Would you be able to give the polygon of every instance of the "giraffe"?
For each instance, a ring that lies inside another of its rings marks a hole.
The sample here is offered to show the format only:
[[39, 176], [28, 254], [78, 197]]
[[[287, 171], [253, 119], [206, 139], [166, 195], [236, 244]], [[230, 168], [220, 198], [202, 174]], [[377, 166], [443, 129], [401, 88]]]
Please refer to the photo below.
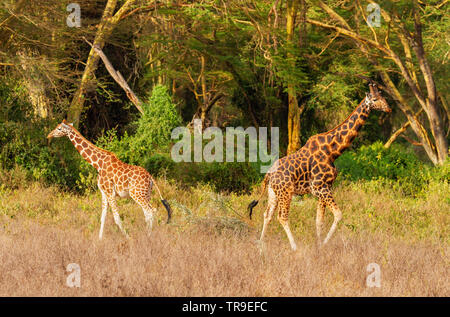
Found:
[[[291, 154], [277, 160], [265, 176], [262, 185], [262, 192], [258, 200], [253, 200], [248, 206], [249, 216], [251, 220], [252, 211], [265, 192], [268, 184], [268, 205], [265, 211], [263, 227], [259, 241], [262, 243], [264, 236], [275, 210], [278, 210], [278, 219], [285, 231], [292, 249], [296, 251], [297, 247], [289, 226], [288, 217], [292, 195], [302, 195], [310, 193], [319, 199], [316, 216], [316, 234], [319, 247], [325, 244], [329, 241], [342, 217], [342, 213], [334, 200], [331, 190], [332, 184], [337, 176], [337, 171], [333, 163], [350, 145], [367, 119], [371, 110], [373, 109], [385, 112], [391, 112], [389, 106], [378, 90], [375, 84], [369, 84], [370, 91], [344, 122], [327, 132], [311, 136], [303, 147]], [[334, 216], [334, 220], [325, 239], [321, 242], [322, 229], [326, 206], [330, 209]]]
[[108, 151], [95, 146], [84, 137], [70, 124], [64, 119], [55, 129], [48, 134], [47, 138], [62, 137], [67, 136], [84, 159], [98, 171], [97, 185], [102, 195], [102, 207], [101, 222], [99, 234], [99, 239], [102, 239], [108, 206], [111, 208], [115, 222], [123, 234], [127, 237], [129, 236], [124, 229], [118, 211], [116, 197], [126, 198], [131, 197], [143, 210], [149, 234], [152, 228], [153, 218], [153, 213], [157, 210], [150, 205], [150, 197], [153, 183], [158, 191], [162, 203], [168, 212], [167, 224], [169, 223], [172, 211], [168, 202], [164, 200], [156, 183], [150, 174], [142, 167], [127, 164], [119, 160], [114, 153]]

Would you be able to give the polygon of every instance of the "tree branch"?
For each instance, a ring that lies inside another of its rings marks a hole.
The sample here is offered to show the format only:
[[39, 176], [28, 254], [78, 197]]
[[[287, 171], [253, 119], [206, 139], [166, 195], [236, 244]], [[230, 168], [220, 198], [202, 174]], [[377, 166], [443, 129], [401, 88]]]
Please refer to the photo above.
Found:
[[142, 108], [142, 103], [139, 99], [131, 89], [119, 71], [116, 71], [106, 56], [103, 52], [99, 47], [92, 44], [87, 39], [83, 37], [83, 38], [94, 50], [97, 53], [104, 63], [106, 68], [112, 77], [122, 88], [126, 93], [127, 96], [133, 104], [134, 104], [141, 114], [145, 114]]

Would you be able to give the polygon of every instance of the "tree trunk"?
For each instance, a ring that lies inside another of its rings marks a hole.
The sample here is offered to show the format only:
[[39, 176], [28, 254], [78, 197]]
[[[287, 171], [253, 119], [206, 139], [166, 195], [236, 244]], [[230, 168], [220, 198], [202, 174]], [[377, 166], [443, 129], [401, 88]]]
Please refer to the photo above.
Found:
[[[290, 82], [288, 82], [288, 128], [288, 145], [287, 154], [295, 153], [300, 147], [300, 109], [299, 109], [295, 86]], [[288, 46], [293, 45], [293, 37], [295, 25], [295, 19], [297, 14], [298, 6], [298, 0], [287, 0], [287, 21], [286, 25], [287, 37], [287, 42]], [[294, 56], [288, 52], [288, 59], [294, 59]], [[295, 67], [295, 63], [293, 60], [292, 64], [293, 63], [292, 67]]]
[[[89, 87], [96, 85], [94, 77], [98, 65], [99, 57], [92, 46], [90, 51], [83, 75], [79, 86], [73, 98], [68, 111], [67, 119], [77, 127], [79, 123], [80, 117], [84, 107], [85, 98], [85, 94]], [[108, 0], [101, 20], [99, 24], [93, 44], [95, 46], [102, 50], [106, 41], [112, 33], [113, 29], [136, 1], [137, 0], [127, 0], [119, 10], [114, 14], [115, 9], [117, 4], [117, 0]]]

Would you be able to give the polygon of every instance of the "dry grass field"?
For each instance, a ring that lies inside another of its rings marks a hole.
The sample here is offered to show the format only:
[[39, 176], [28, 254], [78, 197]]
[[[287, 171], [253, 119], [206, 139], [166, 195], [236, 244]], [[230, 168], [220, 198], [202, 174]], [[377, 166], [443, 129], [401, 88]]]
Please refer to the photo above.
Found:
[[[124, 225], [132, 238], [126, 240], [114, 224], [112, 215], [108, 214], [104, 239], [98, 240], [101, 199], [97, 192], [83, 196], [73, 195], [35, 183], [18, 184], [14, 190], [0, 186], [0, 296], [450, 296], [449, 269], [450, 189], [448, 184], [432, 184], [424, 197], [411, 198], [387, 189], [381, 190], [369, 182], [337, 185], [335, 192], [337, 202], [343, 210], [344, 217], [335, 235], [328, 245], [318, 251], [315, 245], [315, 220], [316, 200], [309, 196], [293, 201], [290, 218], [292, 230], [300, 249], [296, 252], [291, 251], [286, 237], [276, 218], [271, 224], [262, 254], [256, 240], [260, 233], [265, 200], [260, 201], [252, 221], [246, 217], [246, 205], [257, 195], [221, 195], [214, 193], [207, 187], [181, 189], [160, 178], [159, 185], [174, 210], [173, 223], [165, 225], [166, 213], [156, 198], [154, 204], [159, 209], [151, 236], [146, 235], [143, 213], [131, 200], [121, 200], [119, 206]], [[81, 287], [70, 288], [65, 283], [70, 273], [65, 270], [70, 263], [77, 263], [81, 270]], [[367, 287], [368, 263], [377, 263], [381, 270], [381, 287]], [[327, 218], [329, 226], [333, 218], [328, 211]]]

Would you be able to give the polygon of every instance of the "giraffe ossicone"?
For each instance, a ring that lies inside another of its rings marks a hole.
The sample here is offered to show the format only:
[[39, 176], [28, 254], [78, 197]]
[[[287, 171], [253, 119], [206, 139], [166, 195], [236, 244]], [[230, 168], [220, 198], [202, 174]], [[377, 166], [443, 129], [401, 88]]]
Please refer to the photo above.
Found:
[[164, 200], [158, 187], [152, 176], [143, 167], [127, 164], [119, 160], [115, 154], [106, 150], [100, 148], [91, 143], [76, 130], [71, 123], [63, 120], [55, 129], [48, 134], [47, 138], [62, 137], [67, 136], [82, 157], [98, 171], [98, 175], [97, 184], [102, 195], [102, 207], [101, 222], [99, 234], [99, 238], [102, 239], [108, 207], [112, 207], [111, 208], [115, 222], [123, 234], [128, 235], [122, 225], [116, 200], [117, 197], [131, 197], [143, 210], [149, 234], [151, 232], [153, 220], [153, 213], [157, 210], [150, 205], [152, 186], [154, 185], [168, 214], [167, 224], [169, 223], [172, 211], [169, 204]]
[[[332, 185], [337, 176], [337, 171], [333, 163], [350, 145], [367, 119], [371, 110], [377, 110], [387, 112], [392, 112], [386, 101], [379, 92], [375, 84], [371, 83], [368, 87], [370, 91], [345, 121], [330, 131], [310, 137], [303, 147], [296, 152], [286, 156], [276, 161], [263, 180], [261, 194], [258, 200], [253, 200], [248, 206], [249, 215], [251, 219], [253, 209], [268, 187], [268, 205], [264, 214], [264, 222], [260, 238], [262, 243], [268, 225], [275, 211], [279, 211], [277, 216], [287, 235], [292, 249], [296, 251], [297, 247], [289, 227], [288, 218], [291, 200], [294, 195], [302, 195], [310, 193], [319, 199], [316, 216], [316, 233], [319, 246], [325, 244], [329, 241], [336, 229], [338, 224], [342, 217], [342, 212], [335, 202], [331, 192]], [[327, 206], [334, 215], [334, 220], [328, 233], [322, 243], [321, 239], [322, 229], [324, 221], [324, 214]]]

